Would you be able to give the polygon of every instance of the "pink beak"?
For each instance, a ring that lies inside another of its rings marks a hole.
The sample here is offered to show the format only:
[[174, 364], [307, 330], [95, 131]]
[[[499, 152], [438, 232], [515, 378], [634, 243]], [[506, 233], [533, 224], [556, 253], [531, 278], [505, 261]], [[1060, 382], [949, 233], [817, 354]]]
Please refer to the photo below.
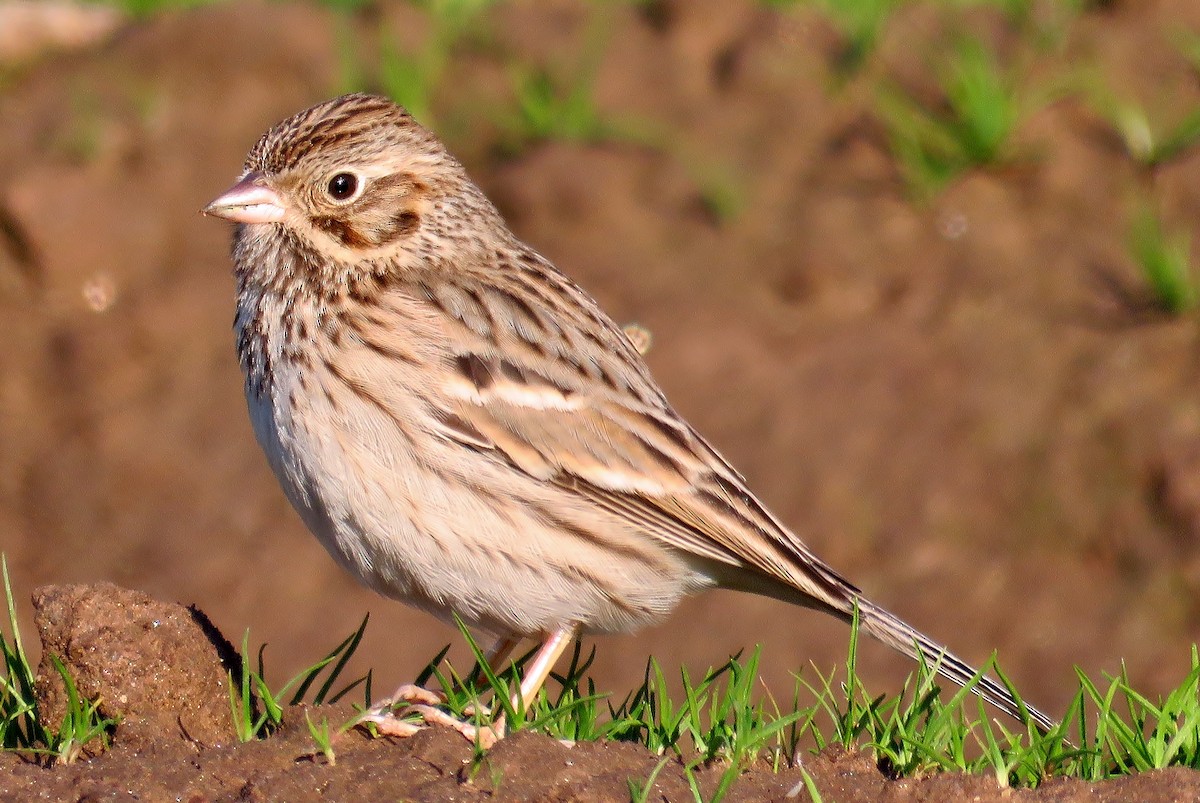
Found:
[[267, 186], [261, 173], [251, 171], [245, 175], [228, 190], [213, 201], [202, 210], [203, 214], [210, 215], [241, 223], [272, 223], [282, 221], [285, 215], [285, 210], [282, 199], [278, 193]]

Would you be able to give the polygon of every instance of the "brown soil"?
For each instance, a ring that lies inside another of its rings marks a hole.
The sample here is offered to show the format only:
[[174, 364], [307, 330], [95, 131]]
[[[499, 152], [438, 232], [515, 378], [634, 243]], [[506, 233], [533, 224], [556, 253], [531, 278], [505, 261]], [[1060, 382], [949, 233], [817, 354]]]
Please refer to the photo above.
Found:
[[[0, 754], [0, 799], [199, 801], [398, 800], [629, 801], [631, 780], [643, 783], [655, 775], [652, 800], [693, 800], [680, 760], [672, 756], [655, 776], [661, 757], [626, 743], [562, 743], [546, 736], [522, 732], [510, 735], [477, 761], [468, 742], [449, 729], [431, 728], [408, 739], [372, 738], [355, 729], [334, 737], [332, 762], [317, 751], [306, 722], [326, 722], [334, 729], [355, 715], [350, 705], [286, 709], [283, 726], [266, 740], [237, 744], [230, 726], [225, 672], [238, 671], [236, 655], [200, 612], [110, 585], [45, 587], [34, 595], [43, 643], [61, 655], [83, 695], [100, 700], [100, 714], [121, 719], [111, 749], [86, 761], [46, 769], [16, 754]], [[1101, 784], [1054, 780], [1037, 791], [1000, 789], [990, 777], [946, 774], [917, 779], [888, 780], [867, 755], [833, 748], [804, 759], [804, 768], [826, 801], [1006, 801], [1028, 799], [1063, 801], [1181, 801], [1200, 797], [1200, 773], [1180, 769], [1150, 773]], [[808, 800], [800, 768], [775, 772], [763, 765], [743, 772], [725, 801]], [[55, 671], [39, 670], [39, 695], [53, 716], [62, 690]], [[706, 800], [714, 793], [725, 768], [718, 764], [693, 771]]]
[[[1151, 190], [1169, 220], [1189, 224], [1200, 217], [1200, 159], [1193, 152], [1149, 177], [1139, 173], [1095, 115], [1075, 99], [1039, 110], [1023, 128], [1014, 165], [964, 177], [927, 208], [909, 202], [862, 83], [831, 91], [832, 33], [811, 14], [779, 15], [752, 3], [672, 2], [616, 10], [596, 93], [602, 111], [654, 124], [671, 146], [544, 144], [507, 159], [495, 156], [496, 125], [486, 121], [508, 101], [502, 54], [569, 66], [588, 25], [585, 5], [565, 2], [505, 5], [489, 17], [490, 40], [450, 65], [438, 125], [518, 232], [591, 290], [618, 319], [639, 321], [655, 334], [649, 360], [676, 407], [740, 467], [767, 502], [823, 556], [880, 602], [977, 661], [994, 650], [1028, 699], [1060, 713], [1075, 689], [1073, 665], [1095, 675], [1127, 665], [1135, 684], [1153, 694], [1179, 682], [1200, 629], [1200, 405], [1196, 318], [1153, 315], [1124, 247], [1132, 202]], [[372, 666], [379, 689], [410, 679], [453, 634], [427, 617], [373, 596], [340, 573], [290, 511], [252, 440], [232, 350], [228, 231], [195, 212], [234, 177], [245, 151], [267, 124], [338, 90], [336, 27], [327, 12], [303, 5], [222, 5], [130, 26], [102, 48], [43, 61], [6, 78], [0, 91], [0, 307], [11, 342], [0, 354], [0, 538], [17, 586], [108, 581], [201, 606], [225, 632], [265, 642], [276, 682], [309, 664], [373, 613], [356, 672]], [[311, 747], [291, 717], [291, 729], [262, 745], [197, 749], [178, 722], [162, 743], [123, 747], [84, 766], [47, 773], [10, 757], [11, 780], [81, 798], [136, 787], [149, 799], [178, 793], [287, 799], [284, 788], [341, 797], [377, 782], [383, 794], [434, 798], [484, 793], [493, 782], [486, 772], [460, 785], [465, 747], [435, 732], [403, 745], [346, 737], [336, 768], [294, 759]], [[790, 673], [811, 662], [828, 669], [845, 655], [842, 625], [771, 601], [717, 592], [689, 602], [665, 627], [600, 644], [596, 681], [620, 695], [638, 681], [647, 655], [697, 671], [757, 642], [764, 645], [764, 679], [780, 698], [791, 693]], [[1200, 102], [1196, 79], [1169, 44], [1172, 30], [1200, 28], [1200, 5], [1188, 0], [1108, 4], [1078, 21], [1063, 47], [1035, 60], [1035, 82], [1070, 64], [1091, 63], [1106, 83], [1169, 118]], [[557, 746], [529, 736], [497, 748], [501, 795], [625, 799], [624, 777], [646, 777], [656, 760], [622, 746], [578, 746], [569, 761], [592, 765], [609, 786], [520, 787], [559, 781], [519, 770], [563, 756]], [[886, 782], [860, 757], [822, 756], [808, 767], [829, 799], [950, 799], [995, 793], [987, 778]], [[927, 92], [925, 46], [949, 17], [913, 8], [893, 21], [876, 66]], [[1192, 776], [1168, 772], [1095, 788], [1052, 783], [1043, 796], [1106, 795], [1166, 800]], [[873, 691], [895, 690], [911, 667], [880, 647], [860, 656]], [[382, 17], [406, 44], [421, 42], [422, 16], [398, 5]], [[714, 177], [735, 190], [737, 214], [721, 219], [704, 201]], [[964, 23], [1008, 53], [1016, 38], [988, 14]], [[796, 783], [792, 774], [747, 781], [741, 794], [767, 797]], [[361, 19], [351, 41], [369, 48], [378, 21]], [[687, 796], [675, 766], [669, 794]]]

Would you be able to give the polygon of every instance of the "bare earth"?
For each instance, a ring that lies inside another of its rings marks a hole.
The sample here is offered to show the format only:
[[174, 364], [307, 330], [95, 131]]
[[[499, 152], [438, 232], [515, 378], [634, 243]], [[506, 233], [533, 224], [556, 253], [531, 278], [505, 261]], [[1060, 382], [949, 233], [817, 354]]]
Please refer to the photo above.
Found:
[[[501, 158], [494, 115], [508, 103], [503, 55], [571, 67], [588, 22], [583, 3], [507, 4], [488, 18], [489, 42], [451, 64], [436, 125], [521, 235], [594, 293], [617, 319], [641, 322], [655, 335], [649, 362], [678, 409], [746, 474], [753, 488], [827, 560], [879, 602], [979, 662], [994, 649], [1026, 698], [1058, 714], [1075, 690], [1074, 665], [1096, 676], [1126, 664], [1137, 686], [1155, 694], [1179, 682], [1200, 632], [1200, 340], [1194, 315], [1170, 319], [1147, 310], [1143, 285], [1126, 254], [1127, 224], [1136, 199], [1151, 191], [1168, 219], [1191, 227], [1200, 216], [1200, 158], [1194, 152], [1150, 177], [1138, 173], [1096, 115], [1070, 98], [1038, 111], [1023, 127], [1013, 166], [966, 176], [925, 209], [908, 201], [864, 86], [830, 90], [831, 31], [812, 14], [779, 15], [752, 4], [711, 1], [615, 10], [596, 93], [601, 110], [656, 130], [668, 147], [553, 143]], [[308, 6], [236, 4], [173, 15], [129, 27], [104, 47], [36, 63], [0, 85], [0, 310], [10, 342], [0, 355], [0, 538], [21, 593], [44, 584], [109, 582], [199, 607], [233, 640], [269, 641], [268, 664], [277, 683], [313, 661], [373, 614], [354, 673], [373, 666], [378, 689], [409, 680], [454, 634], [425, 617], [354, 586], [306, 533], [277, 488], [248, 428], [232, 346], [228, 230], [196, 212], [231, 181], [252, 141], [271, 123], [340, 89], [335, 24], [327, 12]], [[119, 729], [111, 754], [50, 772], [5, 755], [0, 797], [190, 799], [397, 798], [628, 799], [625, 778], [646, 778], [659, 759], [627, 745], [575, 746], [524, 736], [503, 743], [468, 784], [462, 774], [468, 746], [435, 731], [404, 743], [345, 736], [335, 767], [299, 757], [313, 749], [301, 717], [289, 711], [288, 728], [267, 742], [235, 747], [181, 726], [178, 715]], [[770, 601], [719, 592], [691, 601], [664, 627], [599, 644], [596, 682], [620, 695], [639, 681], [647, 654], [697, 671], [762, 643], [766, 684], [780, 699], [791, 695], [790, 671], [842, 661], [847, 633], [838, 623]], [[1168, 42], [1173, 29], [1200, 30], [1200, 3], [1164, 0], [1091, 11], [1074, 26], [1063, 51], [1035, 61], [1032, 83], [1048, 81], [1062, 64], [1093, 63], [1107, 84], [1167, 116], [1200, 103], [1200, 86]], [[866, 757], [825, 754], [805, 764], [827, 800], [1186, 799], [1200, 796], [1197, 775], [1173, 770], [1096, 786], [1054, 782], [1035, 793], [1000, 793], [989, 777], [886, 781]], [[903, 12], [888, 30], [879, 67], [927, 90], [924, 42], [950, 23], [928, 9]], [[860, 662], [874, 692], [897, 690], [911, 666], [882, 648], [866, 646]], [[799, 780], [796, 772], [748, 775], [733, 799], [778, 798]], [[424, 18], [402, 6], [383, 14], [404, 43], [422, 41]], [[737, 213], [721, 218], [705, 204], [705, 186], [731, 187]], [[982, 14], [967, 22], [1004, 52], [1016, 39]], [[677, 763], [659, 776], [667, 799], [690, 799]], [[370, 52], [377, 23], [360, 19], [352, 40]], [[166, 673], [178, 670], [177, 655], [159, 646]]]
[[[334, 730], [355, 715], [349, 705], [286, 709], [284, 727], [266, 740], [239, 745], [231, 734], [225, 673], [232, 668], [230, 648], [200, 612], [107, 584], [46, 587], [35, 593], [39, 628], [46, 647], [65, 659], [82, 694], [104, 700], [105, 713], [122, 717], [113, 749], [91, 760], [47, 770], [13, 754], [0, 754], [0, 799], [83, 800], [294, 801], [321, 798], [332, 800], [467, 800], [628, 801], [630, 779], [645, 783], [663, 759], [638, 746], [620, 743], [563, 744], [547, 736], [519, 732], [498, 743], [481, 762], [474, 762], [469, 744], [450, 729], [429, 729], [407, 740], [372, 739], [356, 729], [335, 737], [333, 765], [317, 753], [305, 721], [327, 721]], [[868, 754], [829, 748], [802, 765], [826, 801], [1090, 801], [1180, 801], [1200, 798], [1200, 772], [1178, 769], [1144, 774], [1102, 784], [1055, 780], [1035, 791], [1002, 789], [988, 776], [944, 774], [918, 779], [885, 779]], [[808, 800], [799, 768], [776, 773], [764, 765], [744, 771], [725, 801]], [[650, 800], [693, 800], [679, 758], [671, 758], [657, 775]], [[53, 718], [61, 715], [61, 691], [45, 663], [39, 670], [41, 706]], [[719, 764], [694, 771], [706, 800], [714, 793], [724, 768]]]

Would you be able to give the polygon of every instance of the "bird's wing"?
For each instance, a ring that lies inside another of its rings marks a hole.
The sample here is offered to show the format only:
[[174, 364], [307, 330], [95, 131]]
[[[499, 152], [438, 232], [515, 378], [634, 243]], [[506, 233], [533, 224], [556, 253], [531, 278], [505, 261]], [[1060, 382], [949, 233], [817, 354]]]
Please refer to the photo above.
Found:
[[418, 288], [414, 295], [441, 308], [439, 319], [456, 321], [442, 365], [440, 393], [430, 394], [442, 407], [431, 411], [446, 436], [470, 448], [493, 451], [530, 476], [566, 487], [671, 547], [732, 566], [747, 568], [807, 594], [812, 600], [843, 612], [849, 610], [856, 589], [818, 559], [749, 492], [742, 477], [670, 407], [632, 343], [584, 293], [556, 272], [534, 290], [487, 285], [456, 288], [447, 283]]
[[567, 487], [674, 548], [732, 565], [752, 567], [771, 578], [799, 588], [818, 600], [841, 610], [852, 587], [821, 562], [762, 506], [727, 463], [670, 410], [637, 408], [603, 397], [568, 394], [480, 361], [474, 369], [489, 376], [487, 388], [462, 393], [453, 408], [451, 434], [468, 446], [494, 449], [527, 474]]

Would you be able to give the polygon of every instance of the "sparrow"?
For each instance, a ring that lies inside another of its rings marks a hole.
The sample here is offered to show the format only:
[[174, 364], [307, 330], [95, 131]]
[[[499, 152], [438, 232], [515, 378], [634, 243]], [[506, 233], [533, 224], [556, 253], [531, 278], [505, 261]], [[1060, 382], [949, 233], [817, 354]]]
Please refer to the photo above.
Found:
[[[235, 334], [251, 422], [274, 473], [299, 516], [339, 564], [378, 593], [499, 636], [488, 657], [495, 667], [524, 638], [541, 644], [526, 668], [512, 706], [521, 711], [533, 700], [563, 651], [580, 634], [627, 633], [664, 620], [684, 597], [718, 587], [762, 595], [850, 620], [857, 616], [862, 630], [910, 658], [927, 660], [941, 676], [972, 691], [1010, 715], [1048, 731], [1056, 722], [874, 602], [822, 560], [751, 492], [744, 477], [671, 406], [632, 339], [590, 295], [509, 230], [499, 212], [437, 138], [389, 98], [352, 93], [314, 106], [276, 124], [251, 149], [236, 183], [202, 211], [235, 222], [232, 255], [237, 291]], [[397, 698], [412, 704], [402, 713], [449, 725], [489, 744], [504, 734], [502, 720], [485, 732], [443, 713], [433, 692], [407, 685], [367, 715], [386, 732], [405, 736], [419, 727], [390, 713]]]

